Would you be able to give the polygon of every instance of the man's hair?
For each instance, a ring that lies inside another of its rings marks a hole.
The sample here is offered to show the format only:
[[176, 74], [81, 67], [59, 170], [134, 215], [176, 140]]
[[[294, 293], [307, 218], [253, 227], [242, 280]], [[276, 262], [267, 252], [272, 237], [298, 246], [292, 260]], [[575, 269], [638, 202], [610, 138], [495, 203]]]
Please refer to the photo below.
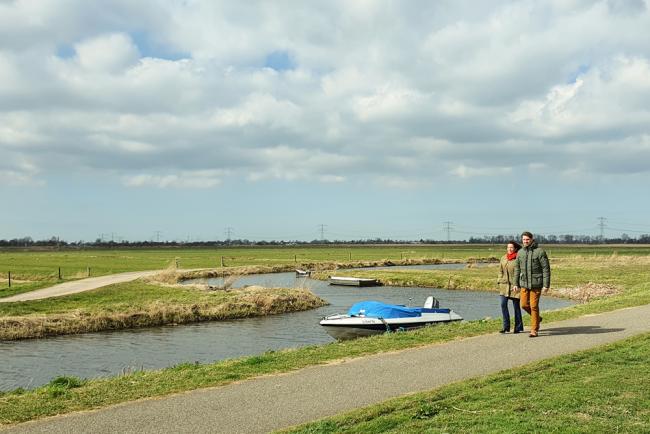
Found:
[[523, 231], [525, 232], [522, 232], [521, 236], [523, 237], [525, 236], [532, 239], [534, 238], [532, 233], [528, 231]]

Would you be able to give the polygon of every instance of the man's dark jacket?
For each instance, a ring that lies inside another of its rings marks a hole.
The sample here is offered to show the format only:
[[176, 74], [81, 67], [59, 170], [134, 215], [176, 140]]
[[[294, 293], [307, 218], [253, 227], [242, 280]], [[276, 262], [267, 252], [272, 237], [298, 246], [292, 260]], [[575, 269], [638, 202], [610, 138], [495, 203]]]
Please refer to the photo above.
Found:
[[528, 247], [522, 247], [518, 252], [514, 268], [514, 280], [513, 285], [529, 289], [550, 288], [550, 267], [548, 258], [546, 252], [533, 241]]

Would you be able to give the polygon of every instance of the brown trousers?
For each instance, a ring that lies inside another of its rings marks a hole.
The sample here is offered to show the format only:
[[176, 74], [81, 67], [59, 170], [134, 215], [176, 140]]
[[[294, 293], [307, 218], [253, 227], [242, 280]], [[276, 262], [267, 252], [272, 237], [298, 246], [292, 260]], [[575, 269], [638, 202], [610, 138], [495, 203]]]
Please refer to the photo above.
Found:
[[541, 296], [541, 289], [533, 289], [521, 288], [520, 300], [520, 304], [521, 308], [527, 312], [531, 317], [531, 331], [537, 332], [539, 329], [539, 300]]

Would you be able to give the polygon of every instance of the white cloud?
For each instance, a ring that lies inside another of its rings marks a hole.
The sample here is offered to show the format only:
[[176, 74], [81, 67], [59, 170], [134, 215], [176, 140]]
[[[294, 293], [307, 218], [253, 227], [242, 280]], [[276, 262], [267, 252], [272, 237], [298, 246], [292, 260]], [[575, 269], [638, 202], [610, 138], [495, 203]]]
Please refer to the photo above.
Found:
[[512, 173], [512, 167], [469, 167], [461, 164], [450, 171], [450, 174], [457, 176], [461, 178], [468, 178], [480, 176], [493, 176], [506, 175]]
[[[613, 0], [575, 2], [501, 1], [483, 5], [468, 1], [423, 3], [355, 2], [306, 3], [224, 2], [107, 1], [98, 3], [70, 0], [66, 2], [22, 1], [0, 5], [0, 153], [33, 162], [35, 173], [6, 167], [4, 179], [40, 177], [79, 170], [100, 171], [130, 186], [201, 188], [218, 186], [223, 175], [196, 175], [218, 169], [237, 179], [340, 182], [361, 178], [385, 185], [421, 186], [449, 173], [464, 178], [496, 176], [521, 169], [562, 174], [580, 167], [580, 173], [618, 173], [650, 171], [647, 141], [650, 131], [650, 15], [646, 3]], [[264, 64], [269, 53], [291, 53], [292, 70], [276, 71]]]
[[116, 33], [117, 34], [103, 35], [75, 44], [76, 60], [82, 68], [92, 71], [101, 72], [119, 72], [133, 65], [140, 58], [140, 54], [128, 35]]
[[209, 189], [218, 186], [221, 182], [218, 172], [208, 171], [199, 171], [197, 172], [187, 172], [176, 174], [163, 175], [145, 174], [141, 174], [123, 177], [123, 185], [130, 187], [152, 187], [164, 189], [169, 188]]

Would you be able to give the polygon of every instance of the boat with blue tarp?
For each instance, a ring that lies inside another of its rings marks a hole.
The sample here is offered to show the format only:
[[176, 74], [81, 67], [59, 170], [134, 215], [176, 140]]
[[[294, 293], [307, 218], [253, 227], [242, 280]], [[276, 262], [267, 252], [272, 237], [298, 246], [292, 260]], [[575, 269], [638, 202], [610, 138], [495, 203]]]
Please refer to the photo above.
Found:
[[377, 301], [362, 301], [351, 306], [347, 314], [340, 314], [330, 315], [322, 319], [320, 323], [329, 334], [337, 339], [349, 339], [392, 331], [404, 330], [421, 327], [432, 324], [446, 322], [459, 321], [464, 319], [450, 308], [440, 308], [438, 301], [430, 295], [425, 302], [424, 307], [411, 307], [384, 303]]

